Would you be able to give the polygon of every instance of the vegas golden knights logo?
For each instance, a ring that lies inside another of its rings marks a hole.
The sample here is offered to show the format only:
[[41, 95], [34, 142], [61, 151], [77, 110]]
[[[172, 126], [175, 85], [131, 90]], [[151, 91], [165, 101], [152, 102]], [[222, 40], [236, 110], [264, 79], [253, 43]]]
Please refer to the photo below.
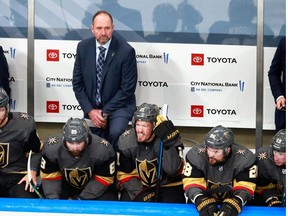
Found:
[[3, 168], [7, 166], [8, 165], [9, 157], [9, 144], [7, 143], [0, 143], [0, 167]]
[[91, 169], [89, 166], [88, 168], [84, 168], [78, 169], [80, 168], [70, 169], [64, 169], [65, 177], [68, 183], [74, 187], [78, 189], [82, 189], [88, 182], [91, 179], [92, 175]]
[[144, 161], [139, 161], [141, 160], [136, 159], [136, 165], [138, 173], [144, 185], [152, 187], [156, 185], [157, 181], [157, 158], [153, 159], [154, 160], [149, 161], [145, 159]]
[[[225, 191], [221, 193], [215, 193], [211, 195], [216, 199], [217, 202], [221, 202], [226, 198], [230, 197], [232, 192], [231, 190], [226, 190], [228, 191]], [[207, 189], [215, 189], [225, 185], [231, 185], [232, 187], [232, 183], [231, 182], [225, 183], [216, 183], [209, 180], [208, 181]]]

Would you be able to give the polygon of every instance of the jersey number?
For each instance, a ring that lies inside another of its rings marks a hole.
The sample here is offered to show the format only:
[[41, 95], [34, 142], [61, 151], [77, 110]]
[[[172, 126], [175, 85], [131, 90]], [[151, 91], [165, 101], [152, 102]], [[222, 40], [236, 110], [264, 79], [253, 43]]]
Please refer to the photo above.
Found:
[[249, 178], [257, 178], [258, 174], [258, 170], [257, 165], [255, 165], [249, 169]]
[[115, 161], [113, 161], [110, 165], [109, 167], [110, 173], [112, 176], [115, 172]]
[[187, 177], [191, 176], [192, 170], [192, 166], [187, 162], [186, 161], [185, 167], [183, 171], [183, 175], [187, 176]]
[[42, 157], [40, 166], [41, 168], [41, 169], [45, 170], [46, 162], [44, 158]]

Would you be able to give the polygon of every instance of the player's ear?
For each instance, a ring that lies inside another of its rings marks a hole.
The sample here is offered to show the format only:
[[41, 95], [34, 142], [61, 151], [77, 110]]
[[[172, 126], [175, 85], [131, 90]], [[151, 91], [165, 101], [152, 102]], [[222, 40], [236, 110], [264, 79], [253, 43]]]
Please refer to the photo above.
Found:
[[231, 150], [231, 147], [227, 147], [226, 149], [225, 147], [225, 151], [226, 155], [230, 155], [229, 154]]

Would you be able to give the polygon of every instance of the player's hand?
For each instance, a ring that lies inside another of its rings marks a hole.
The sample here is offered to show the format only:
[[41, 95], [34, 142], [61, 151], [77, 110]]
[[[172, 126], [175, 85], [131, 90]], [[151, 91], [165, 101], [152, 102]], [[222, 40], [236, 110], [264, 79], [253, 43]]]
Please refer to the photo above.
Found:
[[[28, 175], [25, 175], [18, 183], [18, 185], [23, 184], [21, 183], [25, 182], [25, 190], [26, 192], [29, 188], [29, 191], [33, 193], [34, 191], [33, 187], [31, 187], [28, 177]], [[31, 170], [32, 182], [33, 180], [34, 185], [37, 185], [37, 172], [33, 170]]]
[[200, 216], [213, 216], [217, 215], [218, 209], [217, 203], [215, 199], [216, 198], [211, 197], [207, 197], [203, 195], [200, 195], [202, 196], [197, 197], [195, 202], [197, 210], [198, 210]]
[[156, 192], [155, 188], [151, 187], [152, 188], [148, 187], [142, 190], [135, 196], [134, 201], [147, 202], [155, 202]]
[[222, 204], [217, 215], [220, 216], [238, 216], [242, 209], [242, 202], [239, 198], [235, 197], [231, 198], [225, 198]]
[[272, 198], [268, 203], [268, 206], [271, 207], [281, 207], [282, 206], [282, 202], [280, 201], [276, 198]]
[[179, 131], [174, 125], [171, 120], [167, 120], [164, 116], [158, 114], [156, 124], [154, 128], [154, 132], [158, 138], [159, 137], [162, 140], [165, 148], [169, 148], [170, 146], [174, 144], [175, 140], [179, 137], [180, 132]]

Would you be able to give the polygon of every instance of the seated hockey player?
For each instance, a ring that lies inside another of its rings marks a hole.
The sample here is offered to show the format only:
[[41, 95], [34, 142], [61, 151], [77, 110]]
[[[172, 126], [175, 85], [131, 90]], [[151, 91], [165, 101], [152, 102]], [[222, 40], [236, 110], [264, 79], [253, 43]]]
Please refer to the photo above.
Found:
[[282, 129], [276, 133], [272, 140], [270, 146], [260, 148], [256, 153], [257, 160], [258, 164], [258, 178], [254, 202], [257, 205], [274, 206], [278, 207], [281, 206], [285, 206], [286, 182], [286, 129]]
[[132, 121], [132, 128], [121, 135], [118, 142], [118, 153], [117, 175], [121, 186], [123, 187], [121, 191], [121, 201], [129, 201], [175, 203], [185, 203], [185, 199], [181, 174], [184, 166], [183, 153], [184, 146], [180, 140], [179, 133], [171, 121], [159, 114], [159, 109], [155, 104], [142, 103], [135, 112]]
[[89, 127], [84, 119], [76, 118], [70, 118], [63, 127], [63, 134], [55, 136], [48, 137], [44, 144], [42, 155], [41, 170], [42, 185], [45, 197], [51, 199], [68, 199], [91, 200], [117, 200], [117, 191], [112, 186], [115, 174], [115, 152], [111, 144], [104, 139], [90, 133]]
[[[4, 89], [0, 86], [0, 146], [1, 150], [0, 171], [0, 197], [21, 198], [37, 198], [38, 196], [34, 192], [34, 188], [30, 185], [30, 181], [37, 185], [37, 172], [38, 174], [41, 158], [41, 152], [42, 144], [36, 132], [36, 124], [34, 118], [26, 113], [18, 112], [10, 112], [9, 107], [9, 97]], [[32, 153], [29, 171], [31, 175], [32, 181], [28, 177], [27, 169], [28, 155], [31, 150]]]
[[212, 216], [216, 215], [223, 216], [237, 216], [241, 211], [243, 205], [253, 197], [256, 186], [257, 170], [255, 155], [247, 148], [238, 144], [234, 143], [234, 135], [231, 129], [219, 125], [211, 129], [207, 134], [206, 133], [204, 144], [193, 147], [187, 152], [185, 169], [183, 173], [183, 181], [185, 192], [189, 201], [191, 200], [195, 204], [200, 216]]

